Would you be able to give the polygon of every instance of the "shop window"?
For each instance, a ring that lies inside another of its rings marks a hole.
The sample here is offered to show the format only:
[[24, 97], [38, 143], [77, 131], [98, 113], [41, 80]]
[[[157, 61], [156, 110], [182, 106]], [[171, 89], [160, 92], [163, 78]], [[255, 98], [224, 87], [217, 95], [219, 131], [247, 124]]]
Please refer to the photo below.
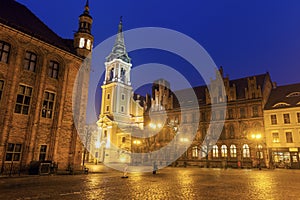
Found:
[[5, 161], [20, 161], [21, 157], [22, 144], [20, 144], [8, 143], [6, 151], [6, 154]]

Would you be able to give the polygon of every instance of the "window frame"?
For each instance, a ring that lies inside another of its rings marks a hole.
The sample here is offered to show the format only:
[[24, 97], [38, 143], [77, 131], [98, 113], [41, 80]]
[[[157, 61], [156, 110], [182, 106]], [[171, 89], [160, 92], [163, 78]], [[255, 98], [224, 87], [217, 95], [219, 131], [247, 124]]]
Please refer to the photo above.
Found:
[[277, 123], [277, 115], [276, 114], [272, 114], [270, 115], [271, 125], [277, 125], [278, 121]]
[[[11, 44], [8, 43], [4, 41], [0, 40], [0, 62], [8, 64], [9, 62], [10, 55], [11, 51]], [[5, 54], [6, 56], [6, 60], [3, 60], [4, 56]], [[5, 50], [5, 47], [8, 47], [8, 50]]]
[[[44, 91], [43, 101], [42, 105], [41, 116], [42, 118], [51, 119], [53, 118], [53, 115], [55, 107], [56, 97], [56, 93], [49, 91]], [[53, 97], [53, 99], [50, 99], [51, 94]], [[51, 102], [52, 104], [52, 108], [50, 108]], [[46, 96], [46, 94], [48, 94], [47, 96], [49, 97], [45, 98]], [[44, 116], [44, 112], [45, 110], [45, 114]], [[45, 104], [46, 101], [46, 106]], [[50, 115], [49, 113], [50, 111]], [[47, 107], [44, 107], [45, 106]]]
[[[25, 115], [29, 115], [31, 106], [31, 103], [33, 91], [33, 87], [21, 84], [19, 84], [15, 106], [14, 113], [19, 114]], [[27, 89], [31, 89], [30, 95], [26, 95], [27, 91]], [[21, 90], [20, 87], [24, 87], [24, 91], [21, 95], [20, 90]], [[20, 112], [17, 112], [19, 108], [20, 106]], [[27, 112], [26, 109], [23, 108], [27, 108]], [[30, 101], [27, 103], [25, 102]], [[21, 99], [22, 97], [22, 101]], [[21, 101], [23, 102], [20, 102]]]
[[292, 131], [286, 131], [285, 133], [286, 139], [286, 143], [293, 143], [293, 135]]
[[[45, 161], [46, 159], [47, 153], [47, 149], [48, 151], [47, 145], [40, 145], [39, 162], [40, 161]], [[44, 151], [42, 151], [42, 147], [46, 147]]]
[[0, 84], [1, 82], [0, 87], [0, 102], [1, 104], [2, 96], [4, 91], [5, 81], [4, 80], [0, 80]]
[[284, 112], [283, 117], [284, 124], [290, 124], [291, 123], [290, 118], [290, 114], [289, 113], [285, 113]]
[[48, 70], [48, 77], [55, 79], [58, 79], [59, 75], [60, 66], [59, 62], [52, 60], [49, 61]]
[[[25, 54], [24, 60], [24, 64], [23, 68], [28, 71], [35, 72], [36, 72], [37, 61], [38, 57], [37, 54], [33, 53], [35, 52], [30, 51], [26, 51]], [[30, 68], [32, 68], [31, 64], [33, 63], [34, 64], [33, 69]], [[34, 56], [35, 56], [35, 59], [31, 58]], [[29, 59], [27, 56], [29, 53]]]
[[[20, 143], [7, 143], [5, 155], [5, 162], [19, 162], [21, 161], [22, 151], [22, 146], [24, 146]], [[12, 150], [10, 150], [10, 145], [13, 145]], [[19, 146], [19, 150], [17, 152], [16, 147]], [[7, 159], [9, 158], [8, 155], [11, 155], [11, 159]], [[17, 154], [18, 159], [15, 159], [16, 157]]]

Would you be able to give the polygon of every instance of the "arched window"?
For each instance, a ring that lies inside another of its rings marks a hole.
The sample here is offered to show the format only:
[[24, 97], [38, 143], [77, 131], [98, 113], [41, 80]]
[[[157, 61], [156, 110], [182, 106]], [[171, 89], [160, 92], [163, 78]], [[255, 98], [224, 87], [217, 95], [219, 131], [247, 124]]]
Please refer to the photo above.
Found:
[[226, 145], [222, 145], [221, 148], [221, 156], [223, 157], [227, 157], [227, 146]]
[[207, 146], [205, 145], [201, 147], [201, 158], [202, 158], [206, 157], [208, 153], [207, 150]]
[[246, 158], [250, 158], [250, 150], [248, 145], [246, 144], [244, 144], [243, 147], [243, 157]]
[[257, 148], [258, 146], [257, 158], [262, 159], [263, 157], [263, 149], [262, 145], [258, 145]]
[[218, 147], [219, 146], [215, 145], [213, 147], [213, 158], [217, 158], [218, 156]]
[[232, 158], [236, 158], [237, 156], [237, 150], [235, 145], [231, 145], [230, 148], [230, 157]]
[[198, 147], [196, 146], [195, 145], [192, 149], [192, 156], [193, 158], [197, 158], [198, 156]]

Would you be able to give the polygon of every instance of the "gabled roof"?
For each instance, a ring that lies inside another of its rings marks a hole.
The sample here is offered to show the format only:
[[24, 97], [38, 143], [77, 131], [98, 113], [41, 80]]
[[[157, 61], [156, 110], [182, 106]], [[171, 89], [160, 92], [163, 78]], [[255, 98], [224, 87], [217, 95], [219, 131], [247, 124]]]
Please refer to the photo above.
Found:
[[19, 3], [14, 0], [0, 0], [0, 23], [8, 26], [34, 37], [47, 43], [69, 52], [75, 54], [75, 51], [73, 47], [73, 39], [72, 41], [64, 39], [59, 36], [54, 32], [26, 7]]
[[267, 74], [268, 73], [258, 75], [252, 76], [250, 76], [238, 79], [228, 81], [231, 87], [234, 85], [236, 86], [236, 91], [237, 99], [244, 99], [245, 97], [245, 88], [248, 88], [248, 80], [249, 78], [252, 79], [255, 77], [256, 79], [256, 84], [257, 88], [259, 85], [262, 90], [263, 88]]
[[296, 83], [298, 84], [292, 84], [288, 85], [280, 86], [277, 87], [272, 89], [270, 96], [267, 103], [265, 107], [265, 110], [276, 109], [285, 108], [296, 107], [300, 107], [300, 83]]

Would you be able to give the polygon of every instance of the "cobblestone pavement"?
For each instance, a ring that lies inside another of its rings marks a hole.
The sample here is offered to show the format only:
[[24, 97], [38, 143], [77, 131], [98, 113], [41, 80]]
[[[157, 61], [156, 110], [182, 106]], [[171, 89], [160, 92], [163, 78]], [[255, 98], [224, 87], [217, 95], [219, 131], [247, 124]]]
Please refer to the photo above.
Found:
[[226, 169], [228, 170], [216, 169], [184, 168], [166, 168], [158, 171], [156, 175], [149, 173], [131, 173], [128, 178], [121, 178], [122, 173], [117, 171], [107, 170], [102, 173], [82, 175], [36, 176], [8, 178], [0, 178], [0, 199], [70, 199], [74, 200], [81, 199], [190, 199], [195, 199], [199, 200], [206, 199], [253, 199], [282, 200], [286, 199], [291, 200], [295, 200], [300, 199], [300, 171], [294, 170], [248, 170]]

